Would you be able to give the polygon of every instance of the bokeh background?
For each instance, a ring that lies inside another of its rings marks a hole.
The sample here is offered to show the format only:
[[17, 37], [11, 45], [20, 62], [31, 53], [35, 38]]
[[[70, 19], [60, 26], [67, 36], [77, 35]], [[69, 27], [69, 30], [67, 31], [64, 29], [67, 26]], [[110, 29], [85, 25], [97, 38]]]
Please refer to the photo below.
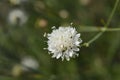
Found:
[[[79, 53], [79, 57], [73, 58], [69, 61], [58, 59], [53, 59], [49, 53], [48, 55], [48, 50], [44, 50], [43, 48], [47, 48], [47, 38], [43, 37], [44, 33], [49, 33], [53, 30], [51, 28], [55, 25], [57, 29], [60, 26], [69, 26], [71, 22], [73, 23], [73, 27], [75, 27], [79, 33], [80, 31], [81, 33], [81, 37], [83, 41], [84, 42], [88, 41], [92, 38], [98, 33], [96, 32], [86, 32], [81, 30], [80, 27], [82, 26], [86, 26], [90, 28], [91, 26], [98, 27], [103, 27], [107, 20], [114, 6], [116, 0], [0, 0], [0, 80], [120, 80], [120, 31], [116, 32], [106, 32], [98, 39], [88, 47], [82, 47], [80, 51], [77, 53]], [[109, 26], [109, 27], [114, 28], [120, 27], [120, 1], [118, 5], [118, 6]], [[21, 11], [25, 14], [23, 17], [23, 15], [19, 17], [20, 14], [15, 13], [13, 17], [13, 24], [10, 18], [9, 17], [11, 12], [16, 9]], [[24, 63], [26, 66], [27, 62], [31, 67], [24, 67]], [[22, 21], [26, 18], [27, 18], [23, 24]]]

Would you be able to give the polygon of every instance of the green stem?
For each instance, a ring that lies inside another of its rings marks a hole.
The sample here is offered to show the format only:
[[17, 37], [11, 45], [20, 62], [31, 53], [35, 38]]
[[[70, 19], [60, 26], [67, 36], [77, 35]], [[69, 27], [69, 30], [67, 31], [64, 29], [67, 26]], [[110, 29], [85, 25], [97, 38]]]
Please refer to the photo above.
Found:
[[104, 31], [100, 32], [93, 38], [87, 42], [89, 45], [100, 37], [104, 32], [102, 32]]
[[[107, 22], [104, 26], [106, 29], [108, 27], [113, 16], [115, 12], [119, 2], [119, 0], [116, 0], [114, 7], [109, 17]], [[100, 32], [90, 40], [87, 42], [83, 44], [83, 45], [87, 47], [96, 40], [106, 31], [106, 30], [107, 29], [103, 30]]]
[[112, 28], [100, 27], [99, 28], [95, 27], [84, 27], [79, 29], [82, 30], [79, 32], [101, 32], [99, 31], [103, 32], [104, 29], [106, 32], [107, 32], [120, 31], [120, 28]]
[[115, 12], [117, 8], [119, 1], [120, 0], [116, 0], [114, 7], [111, 13], [105, 26], [106, 27], [108, 27], [110, 23]]
[[110, 31], [120, 31], [120, 28], [109, 28], [105, 30], [109, 32]]

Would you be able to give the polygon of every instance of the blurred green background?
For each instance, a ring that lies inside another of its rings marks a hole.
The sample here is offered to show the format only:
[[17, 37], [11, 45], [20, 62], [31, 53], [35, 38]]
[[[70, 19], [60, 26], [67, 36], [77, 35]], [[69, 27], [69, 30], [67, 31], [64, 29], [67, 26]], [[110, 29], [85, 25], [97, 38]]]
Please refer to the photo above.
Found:
[[[49, 33], [53, 30], [51, 29], [54, 25], [58, 28], [60, 26], [69, 26], [71, 22], [73, 23], [73, 27], [75, 27], [79, 33], [80, 31], [81, 33], [81, 37], [84, 43], [92, 38], [98, 33], [96, 32], [83, 32], [80, 28], [80, 26], [85, 26], [89, 27], [93, 26], [98, 27], [103, 27], [107, 20], [114, 6], [116, 0], [0, 0], [0, 80], [120, 80], [120, 32], [106, 32], [98, 39], [88, 47], [82, 47], [80, 51], [79, 52], [79, 57], [73, 58], [69, 61], [58, 59], [53, 59], [48, 53], [48, 51], [43, 49], [43, 48], [47, 48], [47, 42], [46, 44], [47, 39], [43, 36], [45, 32]], [[25, 23], [21, 25], [16, 23], [17, 24], [11, 24], [8, 19], [10, 12], [15, 9], [19, 9], [23, 11], [28, 19]], [[22, 70], [21, 68], [21, 64], [22, 58], [28, 56], [29, 56], [35, 59], [39, 65], [39, 67], [35, 69], [30, 69], [27, 71]], [[109, 26], [109, 27], [114, 28], [120, 27], [120, 0], [118, 6]]]

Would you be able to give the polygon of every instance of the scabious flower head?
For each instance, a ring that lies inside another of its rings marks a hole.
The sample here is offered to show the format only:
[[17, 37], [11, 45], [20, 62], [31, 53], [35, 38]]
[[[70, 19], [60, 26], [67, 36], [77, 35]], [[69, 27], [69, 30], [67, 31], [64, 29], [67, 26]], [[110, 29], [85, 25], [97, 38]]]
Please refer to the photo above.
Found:
[[77, 48], [81, 45], [79, 44], [83, 42], [82, 41], [80, 37], [80, 33], [77, 33], [76, 29], [72, 27], [68, 26], [70, 27], [60, 27], [57, 29], [53, 29], [52, 33], [51, 33], [47, 35], [48, 41], [47, 40], [48, 46], [48, 48], [47, 48], [50, 52], [50, 53], [54, 55], [51, 57], [56, 58], [58, 58], [56, 59], [62, 58], [63, 61], [65, 57], [66, 58], [68, 62], [70, 59], [70, 57], [78, 56], [78, 53], [75, 52], [79, 51], [79, 48]]
[[28, 18], [24, 11], [23, 11], [19, 9], [15, 9], [11, 11], [10, 12], [8, 16], [8, 22], [13, 25], [17, 25], [15, 24], [19, 25], [22, 25], [26, 22]]

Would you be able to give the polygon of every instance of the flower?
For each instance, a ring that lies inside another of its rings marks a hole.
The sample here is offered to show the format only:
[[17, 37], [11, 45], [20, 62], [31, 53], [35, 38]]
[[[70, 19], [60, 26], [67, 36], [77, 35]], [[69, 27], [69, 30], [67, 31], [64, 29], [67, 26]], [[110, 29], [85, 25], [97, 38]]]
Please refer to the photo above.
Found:
[[26, 57], [24, 58], [23, 58], [21, 62], [22, 68], [22, 70], [27, 71], [29, 71], [29, 69], [34, 69], [34, 70], [38, 68], [39, 66], [38, 62], [33, 58], [31, 57]]
[[25, 12], [19, 9], [15, 9], [11, 11], [8, 16], [8, 22], [13, 25], [17, 25], [15, 24], [19, 25], [22, 25], [26, 22], [28, 18], [26, 14], [24, 13]]
[[81, 45], [79, 44], [83, 42], [82, 41], [80, 37], [80, 33], [77, 33], [76, 29], [72, 27], [68, 26], [70, 27], [60, 27], [57, 29], [53, 29], [52, 33], [47, 35], [48, 41], [47, 40], [48, 46], [48, 48], [47, 48], [50, 52], [50, 53], [54, 55], [51, 57], [58, 59], [61, 57], [63, 62], [64, 59], [65, 57], [68, 62], [70, 59], [70, 57], [74, 57], [75, 55], [78, 56], [78, 53], [75, 52], [79, 51], [79, 48], [77, 48]]

